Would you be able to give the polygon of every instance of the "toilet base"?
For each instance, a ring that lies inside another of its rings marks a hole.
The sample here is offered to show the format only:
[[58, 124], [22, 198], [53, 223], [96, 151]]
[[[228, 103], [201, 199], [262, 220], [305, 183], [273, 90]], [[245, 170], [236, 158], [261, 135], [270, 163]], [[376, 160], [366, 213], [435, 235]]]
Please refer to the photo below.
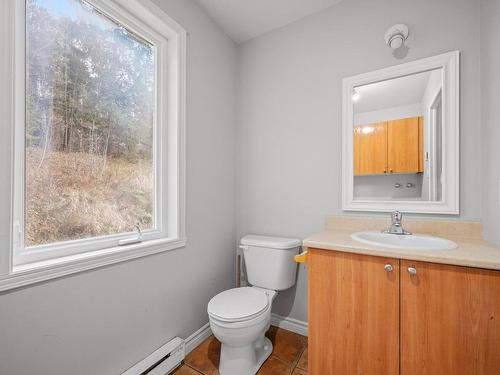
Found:
[[262, 346], [258, 348], [256, 348], [256, 352], [257, 362], [254, 374], [252, 374], [252, 375], [256, 374], [265, 361], [268, 359], [271, 354], [273, 350], [273, 346], [272, 343], [269, 338], [265, 337], [264, 337]]
[[[221, 353], [221, 363], [219, 370], [220, 375], [255, 375], [263, 364], [271, 354], [273, 350], [272, 342], [265, 336], [249, 347], [231, 348], [222, 344]], [[227, 358], [231, 358], [231, 360], [226, 361]]]

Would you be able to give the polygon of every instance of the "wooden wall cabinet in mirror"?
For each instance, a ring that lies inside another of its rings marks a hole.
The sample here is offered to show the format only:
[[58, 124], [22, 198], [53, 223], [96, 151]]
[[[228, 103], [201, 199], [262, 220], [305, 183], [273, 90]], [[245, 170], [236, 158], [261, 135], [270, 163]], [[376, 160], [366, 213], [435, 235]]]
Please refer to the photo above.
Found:
[[388, 167], [388, 139], [387, 122], [376, 123], [364, 125], [357, 125], [354, 130], [354, 164], [355, 175], [367, 175], [387, 173]]
[[423, 144], [422, 117], [413, 117], [409, 118], [397, 119], [376, 123], [359, 125], [355, 125], [354, 130], [354, 176], [371, 175], [393, 173], [422, 173], [424, 156]]
[[397, 210], [416, 213], [459, 214], [459, 52], [457, 51], [343, 79], [343, 129], [342, 144], [343, 166], [342, 173], [343, 185], [342, 196], [344, 210], [357, 211], [390, 211]]

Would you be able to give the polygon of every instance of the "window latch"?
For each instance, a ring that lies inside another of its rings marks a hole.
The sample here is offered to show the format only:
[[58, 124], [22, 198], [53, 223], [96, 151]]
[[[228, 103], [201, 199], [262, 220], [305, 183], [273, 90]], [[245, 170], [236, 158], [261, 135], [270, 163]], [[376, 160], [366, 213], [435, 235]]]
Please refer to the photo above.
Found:
[[136, 223], [133, 227], [134, 230], [137, 234], [137, 236], [130, 238], [123, 239], [119, 240], [118, 245], [121, 246], [133, 244], [142, 242], [143, 240], [142, 231], [141, 231], [139, 223]]

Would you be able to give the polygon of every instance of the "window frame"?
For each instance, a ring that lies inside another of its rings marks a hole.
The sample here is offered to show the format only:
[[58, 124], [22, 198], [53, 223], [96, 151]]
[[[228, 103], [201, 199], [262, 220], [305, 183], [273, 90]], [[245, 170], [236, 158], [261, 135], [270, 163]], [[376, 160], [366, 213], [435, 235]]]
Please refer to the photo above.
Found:
[[[127, 245], [120, 245], [120, 240], [133, 239], [137, 235], [133, 232], [41, 245], [25, 249], [20, 246], [24, 243], [22, 226], [24, 222], [25, 182], [25, 86], [26, 22], [25, 1], [5, 0], [0, 6], [3, 17], [4, 38], [0, 39], [0, 51], [13, 58], [0, 64], [0, 83], [5, 83], [0, 90], [0, 99], [5, 99], [6, 121], [11, 124], [8, 130], [11, 137], [10, 152], [10, 165], [0, 158], [0, 167], [6, 167], [11, 182], [9, 198], [0, 198], [0, 209], [10, 206], [8, 218], [10, 233], [5, 233], [0, 228], [0, 291], [15, 286], [25, 285], [33, 280], [44, 280], [65, 270], [66, 274], [185, 246], [185, 137], [186, 31], [159, 8], [148, 0], [85, 0], [102, 14], [128, 29], [153, 45], [155, 56], [155, 93], [154, 140], [155, 202], [155, 229], [144, 231], [142, 241]], [[0, 215], [0, 225], [7, 219], [7, 215]], [[7, 145], [5, 141], [0, 146]]]

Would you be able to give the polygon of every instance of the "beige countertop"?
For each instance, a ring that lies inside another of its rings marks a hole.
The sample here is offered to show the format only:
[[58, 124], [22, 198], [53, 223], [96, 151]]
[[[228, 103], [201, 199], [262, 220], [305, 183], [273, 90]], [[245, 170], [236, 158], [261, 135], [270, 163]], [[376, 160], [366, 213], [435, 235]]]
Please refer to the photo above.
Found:
[[[346, 223], [346, 218], [336, 217], [330, 217], [326, 231], [310, 236], [303, 241], [303, 245], [308, 248], [316, 248], [385, 257], [438, 263], [473, 267], [496, 270], [500, 270], [500, 246], [488, 242], [478, 237], [476, 231], [466, 230], [477, 223], [466, 222], [454, 222], [454, 225], [449, 225], [450, 222], [425, 222], [426, 225], [432, 224], [432, 233], [427, 233], [419, 223], [413, 223], [409, 227], [418, 227], [422, 231], [415, 231], [416, 234], [430, 234], [448, 239], [457, 243], [458, 248], [450, 250], [425, 250], [391, 249], [365, 244], [352, 239], [350, 234], [362, 230], [362, 218], [355, 218], [355, 223]], [[448, 226], [454, 228], [454, 233], [437, 233], [440, 226], [444, 228]], [[462, 227], [464, 236], [457, 235], [456, 227]], [[371, 225], [364, 230], [373, 230], [373, 220], [369, 219]], [[354, 220], [348, 217], [348, 221]]]

